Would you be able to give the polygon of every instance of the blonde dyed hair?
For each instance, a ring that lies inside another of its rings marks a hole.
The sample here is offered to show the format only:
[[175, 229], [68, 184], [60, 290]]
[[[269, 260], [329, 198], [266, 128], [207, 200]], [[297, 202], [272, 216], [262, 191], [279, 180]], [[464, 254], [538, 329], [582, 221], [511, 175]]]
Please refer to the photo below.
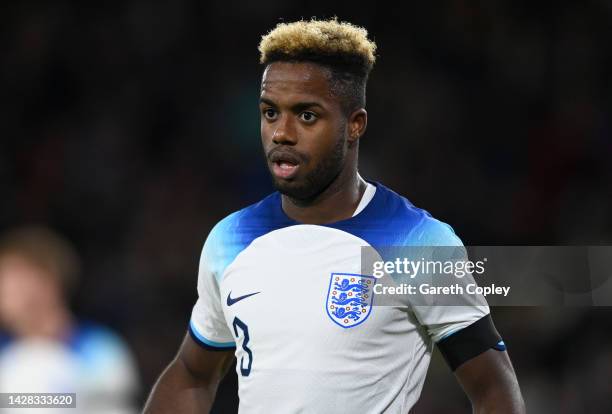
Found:
[[313, 19], [309, 21], [300, 21], [289, 23], [280, 23], [267, 34], [263, 36], [259, 45], [260, 57], [260, 63], [267, 64], [276, 57], [284, 56], [288, 60], [292, 58], [298, 60], [305, 55], [320, 55], [325, 56], [352, 57], [355, 61], [360, 59], [369, 72], [376, 61], [376, 44], [368, 38], [368, 33], [366, 29], [347, 22], [340, 22], [335, 18], [328, 20], [321, 20]]
[[280, 23], [268, 33], [263, 36], [259, 45], [260, 57], [260, 63], [268, 65], [278, 61], [293, 62], [305, 62], [318, 64], [329, 70], [330, 90], [339, 97], [343, 108], [347, 113], [361, 107], [365, 107], [365, 93], [368, 76], [376, 60], [376, 44], [368, 38], [368, 33], [366, 29], [347, 22], [340, 22], [335, 18], [327, 20], [320, 20], [314, 19], [307, 21], [303, 20], [290, 23]]

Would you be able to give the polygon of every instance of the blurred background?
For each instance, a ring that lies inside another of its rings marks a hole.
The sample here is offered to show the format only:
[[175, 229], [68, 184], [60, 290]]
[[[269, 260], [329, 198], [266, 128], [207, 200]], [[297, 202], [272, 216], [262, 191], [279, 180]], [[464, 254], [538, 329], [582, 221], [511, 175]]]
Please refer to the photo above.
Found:
[[[73, 244], [80, 258], [80, 278], [69, 299], [72, 313], [82, 321], [95, 321], [121, 337], [135, 364], [132, 407], [140, 407], [157, 376], [174, 355], [184, 334], [196, 296], [197, 263], [204, 239], [216, 221], [273, 191], [260, 149], [258, 99], [261, 71], [257, 47], [260, 37], [280, 21], [335, 16], [366, 27], [378, 46], [378, 59], [368, 85], [369, 128], [361, 142], [361, 173], [365, 178], [380, 181], [453, 226], [466, 245], [610, 244], [612, 237], [612, 3], [604, 0], [573, 2], [490, 1], [482, 3], [454, 0], [410, 4], [336, 1], [317, 2], [159, 1], [131, 0], [90, 4], [61, 0], [50, 2], [11, 2], [2, 6], [1, 33], [0, 233], [26, 224], [51, 227]], [[612, 413], [612, 309], [562, 306], [554, 308], [495, 308], [492, 313], [508, 347], [531, 413]], [[415, 413], [469, 413], [469, 404], [447, 367], [436, 354]], [[229, 375], [219, 394], [216, 412], [235, 412], [235, 376]]]

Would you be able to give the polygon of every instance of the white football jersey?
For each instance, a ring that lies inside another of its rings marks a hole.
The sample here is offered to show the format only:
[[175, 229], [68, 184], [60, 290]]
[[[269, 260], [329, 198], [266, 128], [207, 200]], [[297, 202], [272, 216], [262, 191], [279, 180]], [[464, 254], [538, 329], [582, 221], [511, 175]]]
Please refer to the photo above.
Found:
[[200, 263], [198, 285], [199, 298], [193, 310], [189, 329], [192, 335], [202, 346], [214, 349], [235, 349], [239, 382], [239, 413], [407, 413], [418, 399], [426, 374], [434, 342], [473, 323], [489, 313], [488, 306], [371, 306], [372, 287], [377, 279], [361, 273], [361, 247], [366, 246], [457, 246], [462, 244], [451, 228], [379, 183], [374, 183], [375, 192], [370, 202], [351, 218], [327, 225], [305, 225], [290, 219], [282, 210], [280, 193], [275, 193], [255, 204], [228, 216], [215, 226], [205, 242]]

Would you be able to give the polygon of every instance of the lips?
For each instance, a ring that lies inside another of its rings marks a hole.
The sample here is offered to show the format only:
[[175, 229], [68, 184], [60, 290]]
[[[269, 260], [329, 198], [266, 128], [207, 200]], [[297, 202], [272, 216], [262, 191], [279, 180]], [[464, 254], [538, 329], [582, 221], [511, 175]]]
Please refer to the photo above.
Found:
[[292, 178], [296, 175], [301, 163], [300, 157], [295, 153], [284, 150], [273, 150], [268, 157], [272, 165], [272, 173], [279, 178], [285, 179], [287, 180]]

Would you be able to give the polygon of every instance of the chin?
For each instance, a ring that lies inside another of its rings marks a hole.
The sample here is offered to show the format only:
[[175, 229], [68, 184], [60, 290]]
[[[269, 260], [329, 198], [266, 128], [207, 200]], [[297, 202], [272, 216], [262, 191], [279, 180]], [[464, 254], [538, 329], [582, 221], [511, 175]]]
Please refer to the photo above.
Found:
[[273, 178], [273, 182], [275, 189], [284, 195], [290, 198], [295, 200], [306, 201], [310, 199], [317, 194], [317, 191], [313, 191], [306, 183], [294, 180], [289, 181], [285, 180], [280, 180], [276, 178]]

